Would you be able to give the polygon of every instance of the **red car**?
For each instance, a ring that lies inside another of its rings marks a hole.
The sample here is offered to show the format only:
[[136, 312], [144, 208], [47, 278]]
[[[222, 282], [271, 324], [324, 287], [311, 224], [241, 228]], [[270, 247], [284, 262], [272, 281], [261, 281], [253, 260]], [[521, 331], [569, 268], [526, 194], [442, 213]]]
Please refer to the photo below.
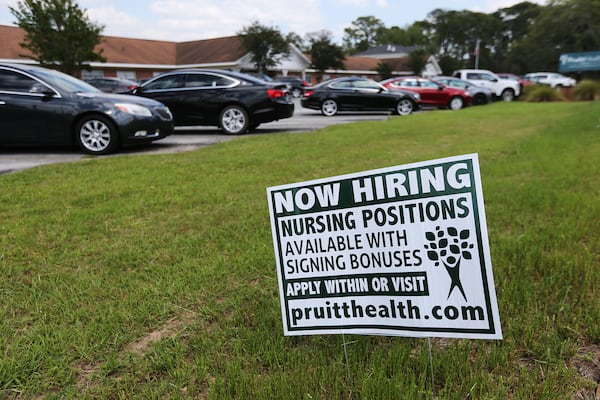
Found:
[[428, 79], [419, 77], [396, 77], [379, 82], [385, 87], [391, 90], [407, 90], [415, 92], [419, 94], [421, 98], [422, 105], [443, 108], [449, 108], [453, 110], [458, 110], [471, 104], [471, 96], [463, 90], [445, 86]]

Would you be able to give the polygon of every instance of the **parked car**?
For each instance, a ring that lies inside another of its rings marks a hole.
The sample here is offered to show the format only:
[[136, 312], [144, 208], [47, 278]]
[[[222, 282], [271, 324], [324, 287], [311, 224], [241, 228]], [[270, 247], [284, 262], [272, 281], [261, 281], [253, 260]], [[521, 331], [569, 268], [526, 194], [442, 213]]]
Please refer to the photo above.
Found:
[[298, 77], [290, 76], [279, 76], [272, 79], [279, 82], [283, 82], [287, 84], [291, 93], [293, 97], [297, 98], [301, 97], [307, 84], [304, 80]]
[[320, 110], [323, 115], [328, 116], [336, 115], [340, 111], [390, 111], [399, 115], [407, 115], [421, 108], [421, 102], [418, 94], [406, 91], [391, 91], [371, 79], [346, 77], [329, 80], [312, 87], [307, 88], [301, 101], [302, 106], [309, 109]]
[[106, 77], [102, 78], [95, 78], [85, 79], [85, 83], [86, 82], [95, 87], [101, 91], [107, 93], [127, 93], [141, 85], [138, 82], [126, 79]]
[[257, 128], [260, 124], [291, 117], [294, 111], [294, 105], [286, 95], [286, 86], [282, 83], [270, 83], [245, 74], [222, 70], [187, 69], [164, 73], [152, 79], [133, 91], [134, 95], [155, 99], [167, 105], [173, 114], [176, 126], [191, 126], [200, 125], [217, 126], [226, 134], [241, 134]]
[[521, 87], [521, 88], [534, 85], [535, 83], [519, 75], [518, 75], [511, 73], [497, 73], [498, 76], [503, 79], [508, 79], [516, 81], [520, 83]]
[[504, 101], [514, 101], [521, 93], [521, 85], [516, 81], [509, 79], [503, 79], [491, 71], [480, 69], [463, 69], [454, 71], [453, 76], [470, 82], [478, 86], [489, 88], [493, 92], [495, 97], [502, 99]]
[[448, 87], [456, 88], [461, 89], [467, 92], [471, 97], [471, 105], [484, 105], [492, 102], [493, 98], [493, 93], [490, 89], [483, 87], [477, 86], [467, 81], [457, 78], [445, 76], [437, 76], [432, 78], [433, 81], [444, 85]]
[[541, 84], [548, 85], [554, 88], [561, 87], [571, 87], [576, 85], [576, 80], [558, 73], [546, 72], [539, 72], [535, 73], [529, 73], [525, 75], [525, 78], [533, 82]]
[[381, 81], [380, 84], [391, 90], [395, 90], [399, 89], [413, 91], [420, 95], [422, 105], [436, 107], [449, 108], [453, 110], [457, 110], [467, 106], [471, 103], [471, 97], [467, 92], [462, 89], [452, 88], [425, 78], [417, 77], [397, 77]]
[[39, 67], [27, 65], [0, 64], [0, 144], [9, 145], [77, 145], [86, 153], [97, 155], [106, 154], [114, 151], [121, 145], [148, 143], [165, 137], [173, 133], [174, 126], [172, 116], [168, 108], [157, 101], [124, 95], [106, 94], [80, 80], [60, 72]]

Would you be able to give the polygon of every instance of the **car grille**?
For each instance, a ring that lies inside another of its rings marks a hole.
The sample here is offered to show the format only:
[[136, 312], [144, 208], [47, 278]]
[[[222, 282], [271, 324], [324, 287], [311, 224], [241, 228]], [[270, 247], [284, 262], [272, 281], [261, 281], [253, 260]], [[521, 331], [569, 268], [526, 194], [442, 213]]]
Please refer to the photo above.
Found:
[[173, 119], [172, 115], [170, 111], [167, 107], [161, 107], [159, 108], [155, 108], [156, 113], [160, 116], [160, 118], [166, 121], [169, 121]]

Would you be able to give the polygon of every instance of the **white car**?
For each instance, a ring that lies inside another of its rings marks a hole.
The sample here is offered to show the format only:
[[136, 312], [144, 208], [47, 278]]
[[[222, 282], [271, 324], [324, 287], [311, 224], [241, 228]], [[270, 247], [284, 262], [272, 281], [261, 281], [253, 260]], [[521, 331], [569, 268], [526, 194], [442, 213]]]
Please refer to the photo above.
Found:
[[529, 73], [524, 76], [524, 78], [531, 81], [536, 83], [548, 85], [554, 88], [561, 87], [570, 87], [576, 85], [576, 80], [558, 73], [546, 72], [539, 72], [535, 73]]
[[521, 86], [519, 82], [508, 79], [502, 79], [494, 73], [488, 70], [476, 69], [462, 69], [453, 72], [453, 77], [465, 80], [472, 83], [477, 86], [488, 88], [493, 92], [496, 98], [500, 98], [504, 101], [513, 101], [521, 94]]

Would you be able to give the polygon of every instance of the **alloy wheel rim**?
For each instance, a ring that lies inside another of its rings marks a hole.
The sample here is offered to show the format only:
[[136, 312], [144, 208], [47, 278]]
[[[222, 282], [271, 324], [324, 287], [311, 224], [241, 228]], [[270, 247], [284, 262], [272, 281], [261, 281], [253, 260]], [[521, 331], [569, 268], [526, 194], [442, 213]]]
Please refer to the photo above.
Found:
[[80, 134], [81, 142], [88, 150], [97, 152], [105, 150], [109, 146], [111, 138], [110, 130], [108, 126], [102, 122], [97, 120], [90, 120], [81, 126]]
[[334, 115], [337, 111], [337, 107], [335, 102], [331, 101], [326, 101], [323, 105], [323, 110], [326, 115]]
[[242, 130], [245, 124], [245, 118], [242, 112], [238, 110], [232, 109], [226, 111], [223, 116], [223, 125], [227, 131], [232, 132], [238, 132]]
[[402, 115], [406, 115], [411, 113], [412, 111], [412, 104], [407, 100], [403, 100], [399, 103], [398, 110], [399, 114]]

